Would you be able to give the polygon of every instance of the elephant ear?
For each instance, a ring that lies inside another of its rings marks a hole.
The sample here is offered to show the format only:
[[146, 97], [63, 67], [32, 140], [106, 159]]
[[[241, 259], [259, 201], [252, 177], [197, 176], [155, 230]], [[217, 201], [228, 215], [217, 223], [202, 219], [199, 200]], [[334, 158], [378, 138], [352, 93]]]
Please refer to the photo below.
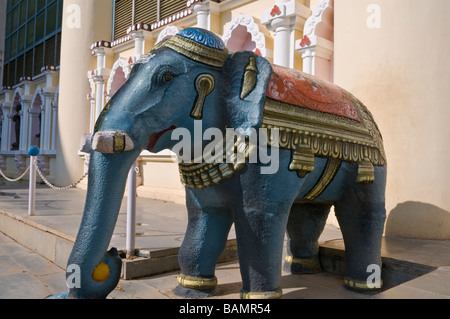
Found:
[[247, 136], [251, 134], [253, 128], [257, 129], [261, 126], [264, 108], [264, 103], [266, 96], [266, 89], [272, 73], [272, 69], [269, 62], [265, 59], [251, 52], [245, 51], [241, 51], [230, 55], [224, 67], [224, 87], [228, 113], [228, 123], [230, 127], [234, 128], [237, 133]]

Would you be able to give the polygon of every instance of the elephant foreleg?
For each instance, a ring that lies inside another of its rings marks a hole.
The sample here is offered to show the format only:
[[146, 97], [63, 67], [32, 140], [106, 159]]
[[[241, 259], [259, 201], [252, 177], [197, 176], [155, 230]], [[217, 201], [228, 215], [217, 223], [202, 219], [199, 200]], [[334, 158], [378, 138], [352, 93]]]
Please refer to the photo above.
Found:
[[180, 248], [178, 259], [181, 270], [181, 274], [178, 277], [179, 286], [175, 289], [175, 293], [184, 297], [206, 297], [215, 294], [214, 289], [217, 284], [217, 280], [215, 276], [215, 267], [218, 259], [225, 247], [230, 229], [232, 224], [232, 218], [231, 213], [227, 209], [215, 207], [201, 207], [193, 194], [187, 191], [188, 224], [184, 240]]
[[318, 273], [321, 269], [318, 256], [319, 250], [319, 245], [318, 240], [325, 226], [327, 217], [331, 208], [330, 204], [299, 203], [292, 206], [287, 226], [287, 235], [288, 239], [287, 246], [287, 255], [284, 265], [284, 269], [294, 274]]

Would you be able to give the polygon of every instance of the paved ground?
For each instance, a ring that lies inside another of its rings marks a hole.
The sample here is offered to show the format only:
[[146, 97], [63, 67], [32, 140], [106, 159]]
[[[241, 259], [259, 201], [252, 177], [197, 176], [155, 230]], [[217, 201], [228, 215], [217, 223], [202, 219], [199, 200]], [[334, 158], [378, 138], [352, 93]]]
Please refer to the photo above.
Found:
[[[84, 204], [85, 191], [77, 189], [65, 191], [54, 191], [45, 186], [38, 187], [36, 203], [36, 216], [27, 216], [28, 193], [25, 185], [0, 185], [0, 299], [40, 299], [66, 290], [64, 271], [65, 263], [79, 225]], [[283, 272], [281, 284], [284, 292], [283, 299], [348, 299], [393, 298], [403, 299], [418, 298], [437, 299], [450, 298], [450, 241], [430, 241], [386, 238], [383, 245], [383, 253], [389, 260], [404, 261], [396, 271], [391, 271], [389, 281], [403, 277], [402, 284], [393, 284], [381, 293], [373, 295], [355, 293], [344, 288], [342, 276], [325, 272], [312, 275], [291, 275]], [[186, 210], [184, 206], [161, 201], [137, 198], [137, 248], [144, 249], [155, 252], [180, 247], [186, 225]], [[122, 280], [117, 288], [110, 294], [109, 299], [179, 299], [172, 291], [176, 286], [176, 278], [178, 271], [131, 280]], [[218, 265], [216, 276], [219, 282], [216, 299], [238, 299], [241, 283], [238, 263], [234, 261]], [[125, 247], [126, 205], [123, 204], [111, 245], [121, 249]], [[328, 246], [339, 245], [341, 236], [339, 229], [328, 225], [321, 238], [321, 242]], [[400, 268], [414, 265], [414, 269], [427, 269], [419, 276], [405, 275]], [[229, 239], [235, 238], [233, 231]]]
[[[67, 290], [65, 283], [65, 271], [40, 255], [18, 243], [0, 232], [0, 299], [41, 299]], [[282, 281], [284, 298], [304, 299], [309, 298], [367, 298], [371, 296], [352, 292], [344, 288], [341, 277], [324, 272], [316, 275], [295, 276], [284, 273]], [[119, 286], [110, 294], [109, 298], [114, 299], [180, 299], [172, 292], [176, 285], [176, 279], [178, 271], [166, 274], [131, 280], [121, 280]], [[216, 274], [220, 283], [217, 290], [217, 299], [238, 299], [241, 286], [239, 275], [239, 266], [237, 262], [228, 262], [219, 265]]]

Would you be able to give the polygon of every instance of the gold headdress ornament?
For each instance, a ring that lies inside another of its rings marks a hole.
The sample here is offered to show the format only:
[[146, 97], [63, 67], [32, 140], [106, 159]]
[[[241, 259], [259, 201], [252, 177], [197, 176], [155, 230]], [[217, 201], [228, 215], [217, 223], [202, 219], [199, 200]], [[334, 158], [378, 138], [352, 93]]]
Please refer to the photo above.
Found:
[[230, 53], [223, 42], [218, 36], [211, 32], [203, 29], [195, 28], [188, 28], [181, 31], [171, 38], [156, 45], [153, 50], [156, 50], [162, 47], [167, 47], [196, 61], [212, 66], [219, 67], [223, 67]]

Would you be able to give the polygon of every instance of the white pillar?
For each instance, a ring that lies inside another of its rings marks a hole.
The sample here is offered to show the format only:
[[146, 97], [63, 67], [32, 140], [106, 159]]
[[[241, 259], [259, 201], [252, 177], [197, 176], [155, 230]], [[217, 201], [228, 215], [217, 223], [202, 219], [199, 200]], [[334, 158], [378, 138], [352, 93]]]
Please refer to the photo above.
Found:
[[89, 132], [92, 133], [94, 132], [94, 130], [96, 115], [95, 117], [96, 102], [95, 98], [89, 98], [90, 104], [90, 128]]
[[194, 12], [197, 16], [197, 27], [202, 28], [208, 30], [210, 30], [210, 13], [209, 2], [199, 2], [194, 4], [193, 9]]
[[132, 35], [135, 41], [135, 54], [136, 60], [140, 59], [145, 53], [145, 47], [144, 40], [145, 42], [144, 36], [142, 31], [138, 32], [134, 32]]
[[56, 133], [58, 114], [58, 107], [57, 103], [53, 102], [51, 106], [52, 118], [51, 140], [50, 144], [50, 150], [55, 151], [56, 149]]
[[333, 81], [331, 62], [333, 58], [334, 46], [333, 42], [315, 35], [309, 37], [305, 35], [303, 39], [296, 41], [295, 47], [298, 52], [302, 53], [303, 65], [303, 71], [306, 73], [317, 76], [328, 81]]
[[36, 170], [35, 166], [36, 162], [36, 156], [30, 156], [30, 161], [29, 182], [29, 196], [28, 211], [28, 215], [30, 216], [34, 216], [35, 214], [35, 203], [36, 183]]
[[304, 23], [310, 14], [310, 9], [293, 0], [277, 0], [274, 7], [264, 12], [261, 17], [261, 24], [265, 25], [269, 30], [274, 32], [274, 64], [286, 67], [293, 68], [294, 66], [294, 30], [303, 28]]
[[272, 26], [275, 30], [274, 45], [274, 64], [286, 67], [291, 67], [290, 55], [291, 47], [291, 43], [290, 41], [291, 37], [290, 32], [291, 34], [291, 27], [286, 19], [279, 18], [272, 21]]
[[42, 107], [41, 120], [41, 152], [47, 151], [51, 149], [51, 138], [53, 125], [52, 120], [53, 110], [52, 105], [52, 101], [54, 98], [54, 94], [50, 93], [44, 93], [44, 102]]
[[7, 107], [2, 107], [3, 114], [2, 123], [2, 129], [0, 133], [2, 138], [1, 139], [0, 151], [7, 151], [8, 134], [9, 130], [9, 119], [8, 114], [9, 116], [9, 111]]
[[[28, 137], [26, 145], [24, 145], [23, 149], [27, 149], [31, 146], [41, 147], [39, 146], [41, 145], [32, 145], [33, 137], [32, 125], [34, 120], [38, 118], [41, 113], [41, 111], [37, 109], [29, 109], [28, 114]], [[42, 131], [41, 129], [41, 133], [42, 135]]]
[[135, 58], [135, 61], [141, 58], [145, 53], [145, 40], [149, 40], [153, 39], [153, 35], [150, 30], [150, 26], [146, 24], [142, 23], [140, 23], [131, 27], [129, 31], [129, 36], [130, 36], [134, 39], [135, 43], [135, 50], [134, 54]]
[[302, 54], [303, 64], [303, 72], [314, 75], [328, 81], [333, 81], [333, 76], [332, 63], [334, 51], [333, 34], [333, 20], [334, 12], [332, 0], [319, 0], [314, 7], [311, 17], [309, 17], [305, 23], [303, 34], [303, 38], [299, 39], [295, 42], [295, 49]]
[[21, 110], [19, 114], [20, 116], [20, 125], [19, 150], [20, 151], [25, 151], [27, 150], [29, 126], [29, 111], [31, 100], [27, 100], [23, 99], [21, 100], [22, 112]]
[[[107, 53], [106, 50], [110, 50], [109, 48], [105, 48], [105, 45], [109, 45], [109, 42], [103, 42], [101, 41], [94, 44], [95, 47], [92, 50], [92, 54], [96, 56], [97, 60], [97, 68], [92, 73], [92, 79], [94, 80], [96, 88], [95, 95], [95, 116], [93, 120], [94, 124], [103, 109], [105, 102], [105, 84], [107, 81], [111, 72], [111, 70], [105, 67], [106, 63], [106, 57]], [[92, 116], [91, 121], [92, 123]]]
[[[77, 151], [82, 136], [88, 132], [89, 126], [89, 113], [85, 94], [90, 90], [85, 77], [86, 73], [92, 65], [92, 58], [88, 51], [92, 43], [101, 39], [111, 39], [112, 10], [113, 0], [97, 0], [93, 1], [77, 0], [63, 0], [63, 11], [61, 53], [61, 58], [59, 78], [58, 127], [57, 126], [56, 159], [54, 170], [58, 172], [55, 182], [56, 185], [69, 185], [78, 179], [83, 173], [84, 168]], [[79, 15], [70, 14], [75, 6]]]
[[95, 105], [96, 105], [95, 110], [95, 117], [94, 122], [97, 120], [104, 106], [104, 95], [105, 81], [103, 77], [101, 76], [94, 76], [94, 80], [96, 84], [96, 88]]
[[305, 50], [302, 55], [303, 63], [303, 72], [307, 73], [308, 74], [314, 75], [314, 64], [315, 66], [314, 59], [314, 51], [310, 50]]
[[131, 167], [131, 168], [128, 174], [128, 184], [127, 213], [126, 239], [127, 258], [133, 256], [135, 249], [136, 219], [136, 162]]

